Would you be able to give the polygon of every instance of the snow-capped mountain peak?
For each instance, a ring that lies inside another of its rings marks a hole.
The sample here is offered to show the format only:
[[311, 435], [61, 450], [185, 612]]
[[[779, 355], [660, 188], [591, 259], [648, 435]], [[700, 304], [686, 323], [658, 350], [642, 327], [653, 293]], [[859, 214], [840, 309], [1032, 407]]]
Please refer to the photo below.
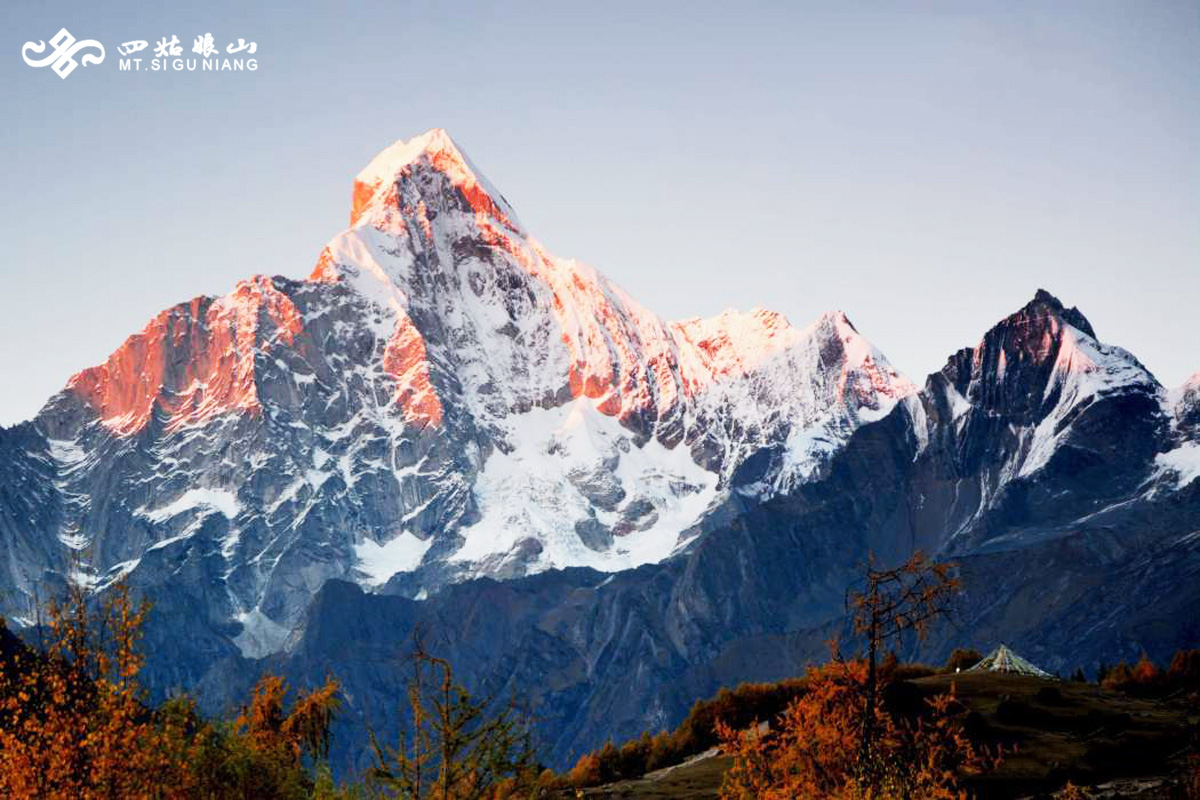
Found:
[[1056, 409], [1099, 392], [1111, 392], [1127, 386], [1158, 387], [1154, 378], [1128, 351], [1099, 342], [1089, 321], [1075, 308], [1067, 308], [1051, 294], [1040, 288], [1032, 301], [991, 328], [976, 347], [964, 350], [952, 357], [942, 371], [962, 397], [975, 406], [993, 413], [1002, 413], [1026, 423], [1039, 423]]
[[[405, 338], [421, 341], [436, 394], [439, 366], [450, 366], [477, 421], [492, 424], [516, 409], [556, 403], [563, 397], [590, 397], [598, 410], [647, 435], [666, 422], [672, 431], [665, 440], [676, 440], [689, 415], [683, 407], [721, 381], [744, 380], [794, 347], [806, 347], [817, 332], [846, 346], [822, 361], [810, 359], [804, 368], [822, 374], [836, 368], [838, 398], [849, 388], [857, 397], [855, 404], [874, 409], [914, 390], [853, 328], [843, 314], [829, 314], [804, 331], [793, 329], [782, 315], [760, 309], [744, 314], [729, 310], [709, 320], [692, 319], [667, 325], [595, 269], [577, 261], [557, 258], [520, 228], [510, 207], [442, 130], [435, 130], [385, 149], [360, 173], [355, 184], [354, 226], [334, 239], [320, 257], [314, 280], [347, 280], [395, 318], [396, 330], [418, 331]], [[465, 370], [464, 363], [478, 360], [481, 349], [490, 353], [486, 362]], [[462, 375], [479, 377], [464, 385]]]
[[[435, 128], [408, 140], [399, 140], [376, 155], [354, 179], [351, 226], [362, 224], [386, 224], [387, 211], [402, 211], [398, 184], [406, 178], [427, 179], [430, 172], [438, 174], [449, 180], [467, 202], [475, 214], [515, 232], [521, 232], [522, 228], [511, 206], [443, 129]], [[414, 214], [422, 226], [428, 227], [428, 210], [418, 202], [407, 213]]]
[[[555, 567], [584, 566], [616, 571], [667, 558], [695, 539], [707, 514], [733, 493], [766, 497], [815, 478], [861, 426], [881, 417], [915, 390], [839, 311], [824, 314], [807, 327], [794, 328], [783, 315], [759, 308], [666, 323], [597, 270], [577, 260], [558, 258], [525, 231], [507, 202], [443, 130], [435, 130], [384, 149], [355, 178], [350, 226], [328, 242], [308, 280], [255, 277], [221, 298], [199, 298], [163, 312], [100, 366], [81, 372], [39, 418], [65, 504], [58, 519], [59, 541], [91, 554], [83, 571], [96, 586], [119, 575], [166, 568], [178, 558], [202, 558], [223, 614], [247, 627], [245, 646], [256, 654], [293, 628], [313, 591], [328, 577], [351, 578], [369, 586], [397, 580], [412, 595], [467, 576], [510, 577]], [[110, 495], [118, 484], [123, 502], [97, 505], [86, 498]], [[740, 468], [760, 453], [753, 475]]]
[[[963, 349], [951, 357], [941, 372], [931, 376], [922, 394], [926, 405], [920, 427], [931, 433], [939, 428], [944, 438], [937, 446], [954, 451], [963, 471], [972, 470], [985, 452], [992, 467], [979, 473], [970, 492], [981, 500], [958, 524], [970, 526], [982, 515], [1021, 495], [1008, 493], [1014, 481], [1036, 482], [1045, 478], [1048, 470], [1082, 475], [1093, 469], [1098, 474], [1118, 474], [1105, 466], [1108, 459], [1122, 457], [1145, 465], [1154, 459], [1153, 445], [1165, 424], [1162, 390], [1155, 378], [1127, 350], [1099, 341], [1090, 322], [1076, 308], [1068, 308], [1046, 290], [1039, 290], [1030, 302], [989, 329], [976, 347]], [[1101, 448], [1094, 443], [1094, 431], [1105, 431], [1119, 419], [1128, 427], [1126, 444], [1114, 435]], [[917, 432], [925, 448], [931, 444], [926, 434]], [[1129, 484], [1119, 491], [1136, 490]]]

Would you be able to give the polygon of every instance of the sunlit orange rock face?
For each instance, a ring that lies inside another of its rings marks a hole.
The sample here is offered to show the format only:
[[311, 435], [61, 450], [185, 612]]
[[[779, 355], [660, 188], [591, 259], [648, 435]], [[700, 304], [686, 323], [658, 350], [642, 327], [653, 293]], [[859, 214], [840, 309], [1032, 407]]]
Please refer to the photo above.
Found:
[[459, 152], [447, 140], [442, 140], [437, 147], [429, 153], [430, 160], [435, 169], [450, 177], [452, 182], [478, 217], [495, 219], [509, 229], [514, 231], [518, 228], [513, 222], [499, 207], [494, 200], [480, 184], [477, 178], [464, 162]]
[[97, 411], [103, 425], [120, 436], [140, 432], [157, 412], [164, 418], [167, 431], [233, 411], [253, 413], [261, 412], [255, 379], [255, 351], [291, 346], [302, 329], [301, 316], [289, 297], [277, 290], [269, 278], [260, 277], [241, 282], [232, 294], [213, 300], [201, 297], [162, 312], [141, 332], [129, 338], [103, 365], [84, 370], [73, 377], [67, 386]]
[[405, 315], [397, 324], [395, 330], [386, 347], [383, 364], [386, 372], [396, 379], [397, 386], [395, 399], [402, 410], [406, 422], [416, 427], [437, 426], [441, 424], [443, 412], [442, 405], [431, 383], [427, 353], [424, 339], [411, 320]]
[[380, 181], [368, 183], [356, 180], [353, 187], [352, 204], [350, 223], [352, 227], [357, 224], [376, 193], [380, 187]]
[[338, 281], [340, 278], [335, 260], [329, 247], [324, 247], [308, 280], [315, 282], [330, 283]]

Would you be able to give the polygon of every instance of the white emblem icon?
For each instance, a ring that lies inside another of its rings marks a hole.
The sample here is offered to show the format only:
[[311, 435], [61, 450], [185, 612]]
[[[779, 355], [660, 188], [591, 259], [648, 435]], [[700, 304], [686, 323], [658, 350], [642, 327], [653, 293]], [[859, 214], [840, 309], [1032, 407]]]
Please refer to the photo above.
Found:
[[49, 54], [43, 58], [35, 60], [30, 58], [30, 52], [41, 54], [48, 48], [45, 42], [26, 42], [22, 49], [23, 60], [30, 66], [37, 68], [51, 65], [54, 72], [64, 79], [79, 65], [74, 57], [82, 48], [95, 47], [99, 52], [98, 56], [90, 53], [82, 56], [80, 60], [84, 66], [101, 63], [105, 56], [104, 48], [98, 41], [90, 39], [78, 41], [64, 27], [48, 43], [53, 48]]

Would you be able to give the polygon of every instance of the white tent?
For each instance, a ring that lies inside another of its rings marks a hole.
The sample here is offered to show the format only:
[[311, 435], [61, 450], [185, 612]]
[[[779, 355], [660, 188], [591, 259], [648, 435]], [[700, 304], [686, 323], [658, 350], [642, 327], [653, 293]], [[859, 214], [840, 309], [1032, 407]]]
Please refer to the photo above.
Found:
[[1001, 644], [981, 661], [967, 670], [969, 672], [997, 672], [1033, 676], [1048, 679], [1053, 679], [1052, 675], [1037, 667], [1013, 652], [1003, 644]]

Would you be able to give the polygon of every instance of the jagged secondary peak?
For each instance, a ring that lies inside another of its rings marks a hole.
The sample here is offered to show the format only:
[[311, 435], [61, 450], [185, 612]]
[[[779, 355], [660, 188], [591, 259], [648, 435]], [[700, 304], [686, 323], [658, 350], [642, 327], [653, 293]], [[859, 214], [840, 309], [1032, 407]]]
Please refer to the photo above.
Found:
[[430, 234], [431, 205], [441, 190], [437, 180], [438, 176], [448, 181], [460, 194], [466, 205], [480, 220], [492, 220], [517, 233], [523, 230], [511, 206], [443, 129], [435, 128], [408, 140], [399, 140], [376, 155], [354, 180], [351, 216], [351, 227], [364, 223], [385, 227], [395, 227], [394, 215], [415, 219], [426, 233]]
[[[1008, 449], [1004, 459], [1006, 475], [1030, 476], [1046, 467], [1063, 448], [1074, 443], [1072, 452], [1115, 452], [1128, 444], [1115, 435], [1103, 439], [1103, 445], [1089, 438], [1087, 431], [1109, 430], [1114, 417], [1123, 417], [1135, 440], [1145, 431], [1153, 434], [1138, 441], [1150, 441], [1163, 424], [1162, 389], [1152, 375], [1128, 351], [1098, 341], [1089, 322], [1076, 308], [1068, 308], [1046, 290], [1039, 290], [1032, 301], [991, 328], [975, 348], [966, 348], [953, 355], [941, 372], [930, 377], [923, 395], [937, 406], [938, 415], [952, 420], [951, 434], [963, 441], [979, 441], [982, 447]], [[998, 473], [992, 477], [989, 492], [995, 490], [1002, 479]], [[1130, 457], [1145, 458], [1146, 452], [1129, 453]]]
[[721, 378], [748, 374], [797, 341], [797, 332], [782, 314], [756, 307], [748, 313], [729, 308], [715, 316], [707, 318], [695, 317], [670, 323], [669, 327], [679, 344], [681, 367], [684, 374], [685, 391], [693, 392]]
[[842, 311], [824, 313], [805, 329], [797, 329], [780, 313], [756, 307], [747, 313], [729, 309], [709, 319], [694, 318], [671, 323], [669, 327], [678, 345], [680, 369], [686, 394], [696, 394], [717, 383], [765, 371], [784, 372], [776, 377], [781, 385], [793, 386], [798, 375], [821, 381], [832, 372], [836, 376], [830, 401], [841, 402], [852, 401], [856, 406], [878, 409], [888, 402], [915, 392], [917, 387], [890, 365], [882, 353], [860, 334]]
[[1132, 355], [1121, 349], [1099, 343], [1090, 323], [1078, 309], [1065, 307], [1056, 297], [1040, 288], [1031, 301], [990, 329], [976, 347], [962, 350], [951, 357], [941, 373], [967, 401], [990, 412], [1006, 414], [1019, 423], [1037, 422], [1054, 406], [1067, 385], [1082, 382], [1092, 391], [1130, 383], [1156, 385], [1153, 378]]

